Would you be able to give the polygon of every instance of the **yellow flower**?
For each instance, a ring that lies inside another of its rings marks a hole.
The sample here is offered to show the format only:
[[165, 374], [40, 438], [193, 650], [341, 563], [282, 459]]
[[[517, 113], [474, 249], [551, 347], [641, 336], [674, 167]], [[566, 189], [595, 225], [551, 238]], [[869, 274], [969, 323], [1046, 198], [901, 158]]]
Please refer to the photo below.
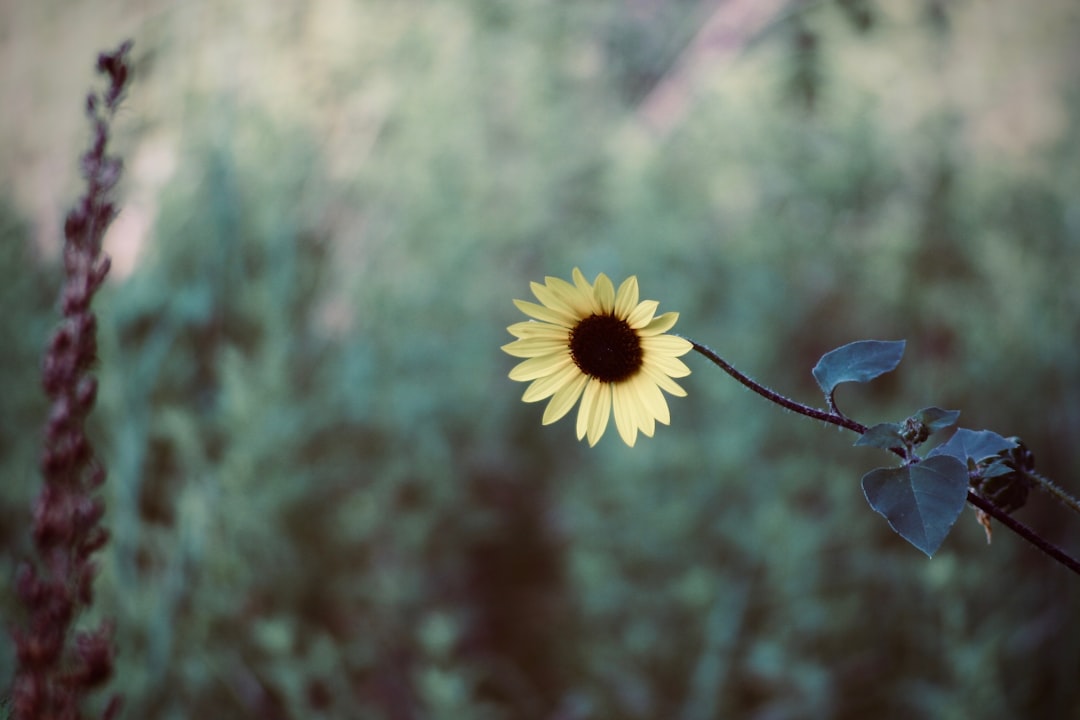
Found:
[[577, 267], [573, 271], [574, 284], [549, 276], [542, 285], [533, 281], [530, 288], [541, 304], [514, 299], [515, 306], [533, 319], [508, 326], [508, 331], [518, 339], [502, 347], [509, 355], [526, 359], [511, 370], [510, 379], [531, 383], [522, 397], [526, 403], [550, 398], [542, 420], [544, 426], [560, 419], [581, 399], [576, 428], [578, 440], [587, 437], [591, 447], [602, 437], [613, 412], [618, 432], [627, 445], [634, 446], [638, 430], [651, 437], [654, 433], [656, 420], [667, 425], [670, 421], [667, 403], [661, 389], [679, 397], [687, 394], [672, 378], [688, 376], [690, 370], [679, 358], [693, 348], [685, 338], [664, 334], [675, 325], [679, 313], [671, 312], [654, 317], [659, 302], [648, 300], [639, 302], [637, 277], [628, 277], [616, 292], [610, 279], [602, 272], [591, 285]]

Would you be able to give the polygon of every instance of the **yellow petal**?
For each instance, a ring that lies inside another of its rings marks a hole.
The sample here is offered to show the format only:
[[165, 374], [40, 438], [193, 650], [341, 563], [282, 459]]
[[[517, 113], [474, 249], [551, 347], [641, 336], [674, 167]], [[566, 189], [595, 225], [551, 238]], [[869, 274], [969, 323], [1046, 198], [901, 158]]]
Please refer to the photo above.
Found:
[[684, 398], [687, 394], [685, 390], [673, 380], [662, 372], [646, 364], [642, 368], [643, 373], [659, 387], [670, 394]]
[[582, 273], [579, 268], [575, 267], [572, 272], [572, 277], [574, 281], [574, 285], [577, 287], [578, 291], [591, 296], [593, 292], [593, 286]]
[[611, 314], [614, 309], [614, 303], [615, 297], [613, 285], [610, 279], [604, 273], [600, 273], [597, 277], [594, 286], [595, 297], [599, 309], [598, 312], [603, 315]]
[[678, 357], [685, 354], [691, 350], [694, 345], [684, 338], [672, 335], [660, 335], [658, 336], [651, 336], [642, 338], [641, 343], [643, 349], [654, 354], [661, 354], [670, 357]]
[[590, 310], [590, 314], [599, 314], [601, 311], [599, 305], [596, 300], [594, 287], [592, 283], [589, 283], [579, 268], [575, 267], [572, 274], [575, 286], [582, 295], [587, 298]]
[[563, 417], [573, 406], [580, 396], [589, 378], [580, 372], [577, 378], [573, 379], [558, 390], [551, 399], [544, 412], [542, 424], [547, 425], [553, 423]]
[[517, 308], [527, 315], [541, 321], [569, 328], [575, 324], [576, 320], [566, 312], [561, 311], [526, 301], [515, 299], [513, 302]]
[[575, 365], [571, 364], [554, 373], [537, 379], [527, 388], [521, 399], [525, 402], [533, 402], [544, 399], [554, 394], [565, 385], [569, 384], [578, 376], [582, 374]]
[[619, 434], [625, 443], [630, 447], [634, 446], [638, 429], [636, 408], [634, 408], [629, 385], [625, 383], [613, 388], [613, 412]]
[[567, 304], [574, 308], [575, 313], [582, 317], [586, 317], [593, 313], [593, 303], [591, 286], [586, 293], [571, 284], [559, 278], [548, 276], [545, 281], [549, 289]]
[[580, 314], [571, 303], [566, 301], [546, 286], [532, 281], [530, 285], [531, 290], [543, 305], [563, 313], [568, 317], [573, 318]]
[[551, 354], [564, 350], [568, 347], [568, 340], [564, 338], [559, 339], [537, 338], [529, 338], [516, 340], [501, 347], [504, 352], [515, 357], [527, 358]]
[[572, 364], [572, 359], [567, 351], [531, 358], [514, 367], [509, 374], [510, 379], [517, 381], [529, 381], [555, 373]]
[[577, 425], [577, 432], [579, 440], [587, 436], [590, 446], [594, 446], [603, 434], [606, 428], [611, 408], [611, 390], [609, 384], [591, 378], [585, 389], [578, 414]]
[[668, 312], [654, 318], [643, 327], [637, 328], [638, 334], [643, 337], [658, 335], [666, 332], [672, 328], [680, 315], [676, 312]]
[[628, 318], [632, 310], [637, 306], [639, 290], [636, 276], [630, 276], [621, 284], [616, 295], [614, 310], [615, 316], [622, 319]]
[[520, 339], [541, 338], [561, 339], [568, 340], [569, 334], [568, 328], [543, 322], [539, 322], [534, 320], [529, 320], [513, 324], [507, 327], [508, 332]]
[[576, 433], [579, 441], [584, 438], [588, 429], [588, 421], [599, 390], [601, 382], [590, 378], [584, 390], [580, 405], [576, 422]]
[[[641, 399], [636, 386], [638, 379], [635, 379], [623, 384], [620, 388], [616, 388], [615, 392], [622, 390], [633, 412], [633, 418], [637, 427], [644, 434], [649, 437], [653, 436], [655, 429], [655, 424], [652, 416], [648, 411]], [[646, 382], [648, 380], [641, 376]]]
[[681, 361], [675, 358], [659, 354], [653, 353], [646, 356], [645, 363], [673, 378], [684, 377], [690, 374], [689, 368]]
[[652, 319], [659, 304], [656, 300], [648, 300], [640, 303], [632, 310], [626, 318], [628, 324], [635, 329], [646, 327]]
[[590, 447], [595, 446], [606, 430], [611, 412], [612, 393], [610, 383], [593, 383], [599, 387], [590, 412], [587, 435]]
[[639, 374], [635, 379], [634, 387], [648, 415], [665, 425], [670, 424], [670, 417], [668, 405], [658, 386], [647, 375]]

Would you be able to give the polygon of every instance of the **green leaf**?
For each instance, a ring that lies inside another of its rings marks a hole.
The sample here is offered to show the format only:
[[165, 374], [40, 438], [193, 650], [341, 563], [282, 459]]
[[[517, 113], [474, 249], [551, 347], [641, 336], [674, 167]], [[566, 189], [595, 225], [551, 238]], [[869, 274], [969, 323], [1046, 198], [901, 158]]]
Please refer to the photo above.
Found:
[[996, 433], [987, 430], [977, 431], [961, 428], [946, 442], [935, 448], [928, 454], [928, 458], [939, 456], [947, 456], [955, 458], [966, 465], [969, 459], [973, 460], [977, 463], [985, 459], [996, 455], [1001, 451], [1016, 447], [1015, 441], [1003, 437]]
[[1001, 476], [1009, 475], [1016, 472], [1015, 468], [1010, 467], [1003, 459], [998, 458], [990, 462], [983, 468], [979, 474], [982, 479], [986, 480]]
[[919, 421], [926, 427], [930, 434], [948, 428], [955, 424], [961, 413], [957, 410], [945, 410], [935, 407], [929, 407], [920, 410], [912, 417]]
[[902, 434], [903, 425], [896, 423], [881, 423], [871, 427], [855, 442], [854, 446], [874, 447], [889, 450], [893, 448], [904, 448], [905, 444]]
[[897, 468], [879, 468], [864, 475], [862, 479], [864, 494], [871, 507], [886, 518], [892, 528], [909, 542], [929, 556], [936, 552], [959, 516], [965, 504], [968, 490], [968, 474], [964, 464], [952, 456], [941, 455], [915, 464]]
[[847, 344], [822, 356], [813, 369], [813, 375], [826, 396], [830, 398], [836, 386], [846, 382], [867, 382], [896, 368], [902, 358], [906, 341], [887, 341], [865, 340]]

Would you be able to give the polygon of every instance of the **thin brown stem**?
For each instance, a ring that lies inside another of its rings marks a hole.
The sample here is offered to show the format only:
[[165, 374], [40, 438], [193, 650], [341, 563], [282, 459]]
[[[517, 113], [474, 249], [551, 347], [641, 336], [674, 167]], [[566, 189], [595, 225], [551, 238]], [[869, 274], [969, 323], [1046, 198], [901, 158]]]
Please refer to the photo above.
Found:
[[1041, 489], [1058, 502], [1075, 513], [1080, 514], [1080, 502], [1048, 478], [1032, 471], [1026, 471], [1026, 476], [1037, 483]]
[[988, 500], [969, 490], [968, 495], [968, 502], [992, 517], [1029, 542], [1045, 554], [1054, 559], [1080, 576], [1080, 561], [1072, 557], [1059, 547], [1041, 537], [1033, 530]]
[[799, 414], [839, 426], [860, 434], [866, 431], [867, 427], [838, 413], [832, 413], [797, 402], [757, 382], [728, 363], [713, 350], [689, 338], [684, 338], [693, 344], [693, 349], [707, 358], [739, 382], [756, 393], [776, 404]]

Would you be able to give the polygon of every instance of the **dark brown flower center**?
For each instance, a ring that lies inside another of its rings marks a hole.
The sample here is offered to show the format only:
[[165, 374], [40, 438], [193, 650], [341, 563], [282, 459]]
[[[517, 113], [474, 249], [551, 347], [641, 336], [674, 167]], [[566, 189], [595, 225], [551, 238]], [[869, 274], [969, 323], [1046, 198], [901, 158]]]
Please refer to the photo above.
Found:
[[575, 363], [583, 373], [604, 382], [619, 382], [632, 377], [642, 367], [643, 355], [639, 336], [625, 321], [611, 315], [591, 315], [578, 323], [571, 331], [569, 341], [571, 355]]

